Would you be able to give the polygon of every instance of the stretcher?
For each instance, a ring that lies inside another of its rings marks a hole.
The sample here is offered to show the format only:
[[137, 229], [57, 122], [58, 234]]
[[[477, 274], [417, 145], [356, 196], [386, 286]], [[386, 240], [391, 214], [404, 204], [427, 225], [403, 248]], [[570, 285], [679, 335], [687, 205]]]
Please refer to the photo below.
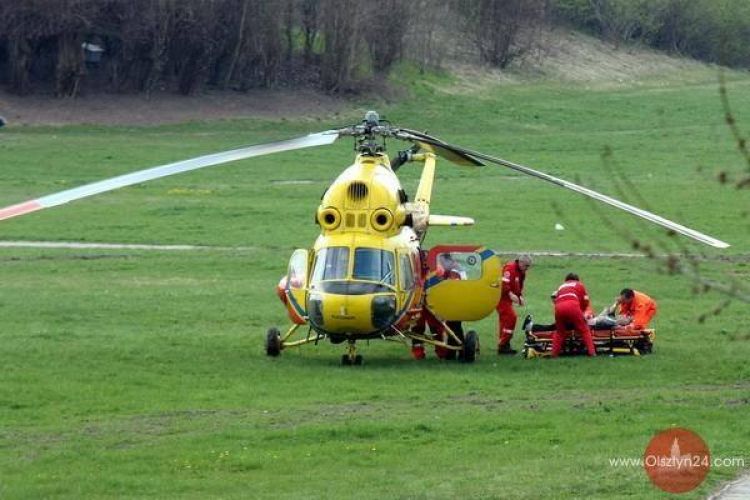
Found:
[[[652, 353], [655, 336], [655, 329], [634, 329], [628, 326], [624, 327], [619, 326], [607, 328], [592, 328], [591, 330], [597, 354], [614, 356], [619, 355], [634, 355], [638, 356]], [[534, 325], [532, 329], [525, 332], [525, 341], [522, 353], [526, 359], [551, 355], [552, 337], [555, 330], [554, 325]], [[568, 332], [561, 355], [586, 355], [587, 351], [579, 335], [574, 332]]]

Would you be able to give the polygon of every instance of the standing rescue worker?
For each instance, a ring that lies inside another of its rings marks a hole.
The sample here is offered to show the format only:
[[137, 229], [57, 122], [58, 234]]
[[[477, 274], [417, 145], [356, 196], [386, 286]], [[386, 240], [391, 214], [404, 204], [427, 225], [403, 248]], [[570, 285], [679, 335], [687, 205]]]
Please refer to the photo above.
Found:
[[[440, 264], [437, 267], [437, 272], [443, 279], [462, 280], [467, 280], [467, 274], [460, 264], [450, 253], [439, 255]], [[464, 339], [464, 333], [461, 321], [446, 321], [445, 324], [456, 336], [462, 343]], [[435, 348], [436, 355], [441, 359], [455, 360], [457, 351], [437, 346]], [[450, 345], [456, 345], [455, 340], [441, 327], [441, 334], [442, 340]]]
[[[427, 326], [435, 339], [452, 344], [456, 344], [446, 333], [442, 322], [438, 319], [428, 310], [424, 310], [413, 331], [424, 335]], [[436, 267], [436, 275], [443, 279], [461, 280], [467, 278], [466, 272], [461, 267], [460, 263], [449, 253], [438, 255], [438, 263]], [[426, 358], [423, 342], [413, 340], [411, 351], [413, 359], [420, 360]], [[440, 346], [435, 346], [435, 353], [439, 359], [455, 359], [456, 351]], [[462, 342], [464, 337], [461, 321], [446, 321], [445, 324]], [[423, 267], [422, 272], [425, 277], [428, 272], [426, 255], [423, 251], [422, 258]]]
[[564, 282], [557, 290], [554, 297], [556, 330], [552, 339], [552, 357], [557, 357], [561, 352], [568, 331], [571, 327], [580, 334], [587, 349], [589, 356], [597, 356], [591, 333], [583, 314], [589, 306], [589, 297], [586, 289], [576, 273], [569, 273], [566, 277]]
[[655, 301], [650, 297], [644, 293], [627, 288], [621, 291], [617, 301], [620, 307], [620, 314], [632, 320], [627, 325], [639, 330], [647, 328], [650, 321], [657, 312], [657, 306]]
[[496, 308], [498, 315], [498, 354], [514, 355], [518, 352], [511, 348], [510, 344], [517, 321], [517, 316], [512, 304], [523, 306], [525, 302], [523, 291], [526, 272], [532, 265], [531, 256], [523, 254], [513, 261], [506, 264], [502, 271], [502, 288], [500, 300]]

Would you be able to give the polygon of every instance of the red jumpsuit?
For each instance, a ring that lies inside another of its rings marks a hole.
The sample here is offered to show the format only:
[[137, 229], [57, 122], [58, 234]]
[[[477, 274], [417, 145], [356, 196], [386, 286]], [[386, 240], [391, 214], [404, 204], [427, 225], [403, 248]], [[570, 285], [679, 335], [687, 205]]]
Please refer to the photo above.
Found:
[[552, 350], [551, 356], [556, 357], [561, 353], [564, 340], [570, 327], [581, 335], [588, 352], [588, 356], [595, 356], [596, 352], [591, 333], [584, 317], [584, 312], [589, 305], [589, 298], [585, 286], [578, 280], [568, 280], [559, 287], [555, 295], [555, 320], [556, 330], [553, 335]]
[[508, 344], [512, 337], [517, 321], [517, 316], [514, 310], [512, 301], [510, 297], [511, 292], [517, 296], [522, 298], [525, 276], [525, 272], [520, 269], [518, 259], [506, 264], [503, 269], [502, 274], [502, 288], [501, 297], [496, 309], [498, 316], [498, 342], [500, 346]]
[[[436, 271], [438, 275], [445, 279], [458, 280], [465, 279], [465, 276], [462, 277], [462, 273], [460, 268], [452, 268], [446, 271], [442, 266], [438, 265]], [[462, 340], [464, 337], [462, 325], [461, 321], [445, 321], [447, 327]], [[442, 359], [453, 359], [455, 356], [455, 351], [439, 346], [435, 346], [435, 352], [438, 357]], [[438, 338], [440, 338], [445, 342], [452, 343], [441, 324], [440, 326]]]
[[[415, 333], [424, 334], [427, 326], [435, 339], [445, 341], [445, 330], [442, 323], [429, 312], [426, 309], [421, 315], [414, 329]], [[451, 269], [446, 272], [442, 265], [437, 265], [436, 274], [444, 279], [451, 279], [458, 280], [462, 279], [460, 271], [456, 269]], [[422, 359], [425, 357], [424, 348], [422, 344], [412, 344], [412, 356], [416, 359]], [[453, 351], [441, 346], [435, 346], [435, 354], [441, 359], [447, 359]], [[461, 322], [455, 322], [450, 321], [445, 322], [452, 331], [462, 338], [463, 334]]]

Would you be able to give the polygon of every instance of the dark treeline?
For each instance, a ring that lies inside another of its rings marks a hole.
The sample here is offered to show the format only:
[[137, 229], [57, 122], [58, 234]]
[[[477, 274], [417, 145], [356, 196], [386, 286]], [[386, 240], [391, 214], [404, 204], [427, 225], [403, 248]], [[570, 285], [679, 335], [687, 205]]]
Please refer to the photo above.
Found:
[[188, 94], [207, 88], [244, 90], [275, 85], [315, 87], [330, 92], [350, 92], [387, 73], [396, 62], [407, 57], [423, 66], [440, 65], [448, 34], [465, 40], [485, 63], [503, 66], [522, 53], [519, 32], [528, 26], [539, 24], [545, 13], [546, 0], [132, 0], [0, 0], [0, 84], [15, 93], [52, 92], [60, 96], [75, 96], [88, 89], [112, 92], [150, 92], [163, 89]]
[[376, 81], [402, 59], [408, 59], [423, 67], [441, 65], [450, 55], [468, 59], [503, 68], [541, 40], [539, 28], [561, 20], [616, 42], [640, 42], [703, 59], [737, 65], [750, 65], [750, 11], [747, 0], [0, 0], [0, 84], [15, 93], [52, 92], [59, 96], [75, 96], [87, 90], [114, 92], [149, 92], [164, 90], [190, 94], [209, 88], [243, 90], [273, 86], [306, 86], [330, 92], [350, 92]]

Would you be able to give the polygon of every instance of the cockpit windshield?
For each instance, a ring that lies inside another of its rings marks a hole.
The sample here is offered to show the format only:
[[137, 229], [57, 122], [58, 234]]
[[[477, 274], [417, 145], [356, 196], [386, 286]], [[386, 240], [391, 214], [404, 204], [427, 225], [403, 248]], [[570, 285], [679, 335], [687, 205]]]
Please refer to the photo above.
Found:
[[326, 247], [319, 250], [316, 255], [311, 282], [312, 287], [329, 293], [352, 295], [378, 293], [392, 291], [396, 282], [395, 257], [393, 252], [381, 249], [360, 247], [355, 249], [354, 254], [353, 272], [350, 279], [348, 271], [350, 251], [349, 247]]
[[385, 250], [372, 248], [357, 248], [355, 251], [353, 279], [360, 280], [374, 281], [392, 286], [395, 284], [395, 261], [393, 252]]
[[312, 280], [314, 282], [326, 280], [341, 280], [346, 279], [348, 273], [349, 251], [349, 247], [328, 247], [319, 250], [316, 257]]

